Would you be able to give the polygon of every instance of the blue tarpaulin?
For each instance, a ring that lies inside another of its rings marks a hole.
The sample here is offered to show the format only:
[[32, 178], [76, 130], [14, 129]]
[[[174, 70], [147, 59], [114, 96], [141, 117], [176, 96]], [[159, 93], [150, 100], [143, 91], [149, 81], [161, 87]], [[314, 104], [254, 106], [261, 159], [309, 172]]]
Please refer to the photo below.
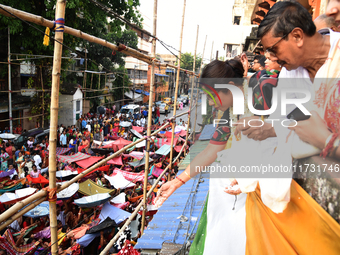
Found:
[[160, 74], [155, 73], [156, 76], [166, 77], [170, 77], [168, 75]]
[[141, 94], [145, 94], [143, 95], [149, 96], [149, 92], [138, 89], [136, 89], [135, 92]]

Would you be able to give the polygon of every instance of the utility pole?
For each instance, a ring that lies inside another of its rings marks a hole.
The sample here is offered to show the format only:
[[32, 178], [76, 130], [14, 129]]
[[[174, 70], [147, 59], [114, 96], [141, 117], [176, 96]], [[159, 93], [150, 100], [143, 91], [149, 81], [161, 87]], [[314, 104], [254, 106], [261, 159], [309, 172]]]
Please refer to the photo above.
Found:
[[13, 129], [12, 112], [12, 97], [11, 92], [12, 94], [11, 81], [11, 62], [10, 45], [10, 29], [8, 26], [8, 88], [9, 92], [8, 95], [9, 105], [8, 110], [9, 110], [10, 128], [10, 133], [13, 133]]

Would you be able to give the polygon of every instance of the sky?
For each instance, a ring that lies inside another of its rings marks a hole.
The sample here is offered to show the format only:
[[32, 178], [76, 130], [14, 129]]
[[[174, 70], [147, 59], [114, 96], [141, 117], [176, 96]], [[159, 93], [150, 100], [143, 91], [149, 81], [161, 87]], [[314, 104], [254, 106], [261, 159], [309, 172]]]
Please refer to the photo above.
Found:
[[[190, 52], [194, 55], [197, 30], [197, 25], [199, 25], [199, 32], [197, 48], [197, 53], [203, 54], [204, 42], [207, 34], [207, 39], [204, 57], [206, 59], [210, 59], [213, 41], [213, 58], [215, 58], [217, 49], [219, 52], [219, 56], [224, 55], [223, 45], [227, 38], [228, 34], [228, 26], [232, 26], [232, 8], [235, 0], [187, 0], [186, 4], [183, 35], [182, 52]], [[157, 29], [156, 36], [167, 44], [179, 50], [180, 46], [180, 37], [184, 0], [172, 0], [170, 1], [158, 0], [157, 21]], [[153, 8], [154, 0], [140, 0], [141, 5], [139, 9], [141, 13], [147, 17], [144, 21], [144, 29], [148, 30], [152, 33]], [[159, 43], [156, 44], [156, 54], [172, 54], [167, 50]], [[178, 52], [172, 49], [173, 53], [178, 54]]]

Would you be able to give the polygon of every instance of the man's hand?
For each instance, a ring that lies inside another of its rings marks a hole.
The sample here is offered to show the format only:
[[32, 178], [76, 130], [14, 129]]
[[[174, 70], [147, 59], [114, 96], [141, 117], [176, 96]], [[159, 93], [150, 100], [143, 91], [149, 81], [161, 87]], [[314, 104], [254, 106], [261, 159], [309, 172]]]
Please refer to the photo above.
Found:
[[294, 127], [289, 127], [289, 129], [295, 131], [295, 133], [299, 136], [301, 140], [317, 147], [321, 149], [323, 149], [325, 145], [325, 142], [327, 138], [331, 133], [328, 129], [328, 128], [324, 120], [320, 117], [318, 113], [314, 111], [311, 111], [311, 115], [309, 119], [302, 121], [298, 121], [298, 124]]
[[244, 77], [247, 77], [248, 70], [249, 66], [249, 62], [246, 54], [244, 53], [242, 53], [240, 57], [240, 60], [243, 66], [244, 70]]
[[[272, 124], [264, 122], [263, 127], [262, 125], [261, 127], [262, 123], [259, 117], [255, 116], [250, 116], [252, 117], [248, 117], [238, 120], [240, 121], [237, 122], [241, 124], [238, 124], [235, 131], [235, 135], [241, 133], [251, 139], [253, 139], [257, 141], [261, 141], [266, 139], [269, 137], [275, 137], [276, 135], [274, 128], [273, 129]], [[253, 120], [249, 123], [253, 126], [248, 125], [250, 120]]]

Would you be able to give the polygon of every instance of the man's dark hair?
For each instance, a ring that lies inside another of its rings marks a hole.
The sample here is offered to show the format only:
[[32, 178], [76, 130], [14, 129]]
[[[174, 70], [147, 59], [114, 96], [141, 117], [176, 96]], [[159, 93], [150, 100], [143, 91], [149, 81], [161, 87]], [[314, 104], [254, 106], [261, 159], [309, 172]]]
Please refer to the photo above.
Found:
[[281, 1], [274, 4], [262, 21], [258, 29], [257, 37], [261, 38], [271, 31], [274, 37], [281, 37], [291, 32], [294, 28], [298, 27], [302, 29], [304, 33], [308, 36], [313, 36], [316, 32], [316, 28], [311, 15], [306, 8], [299, 3], [295, 1]]
[[263, 55], [255, 55], [254, 58], [254, 60], [256, 60], [260, 61], [261, 58], [265, 56]]

